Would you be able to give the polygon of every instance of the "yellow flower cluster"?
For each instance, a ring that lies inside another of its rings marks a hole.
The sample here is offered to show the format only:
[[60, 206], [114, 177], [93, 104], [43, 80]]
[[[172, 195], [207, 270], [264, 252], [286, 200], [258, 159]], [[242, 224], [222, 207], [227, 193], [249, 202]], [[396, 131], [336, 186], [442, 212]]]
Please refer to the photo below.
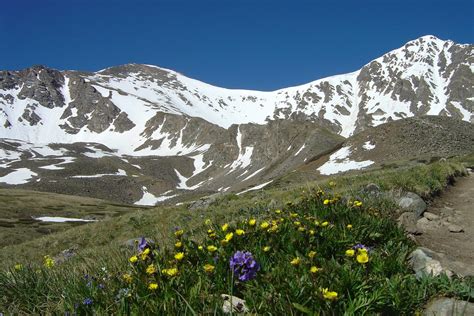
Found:
[[55, 263], [54, 259], [52, 259], [49, 255], [45, 255], [47, 256], [44, 256], [43, 264], [46, 268], [50, 268], [54, 267]]

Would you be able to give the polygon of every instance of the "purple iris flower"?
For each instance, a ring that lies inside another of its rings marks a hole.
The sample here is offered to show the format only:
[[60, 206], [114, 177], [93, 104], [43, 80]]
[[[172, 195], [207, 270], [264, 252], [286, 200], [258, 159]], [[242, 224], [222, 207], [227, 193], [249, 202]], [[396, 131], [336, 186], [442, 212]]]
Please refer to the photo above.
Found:
[[146, 239], [143, 237], [142, 236], [138, 245], [139, 252], [140, 251], [144, 251], [147, 247], [148, 245]]
[[240, 281], [247, 281], [252, 279], [256, 277], [257, 272], [260, 270], [260, 266], [255, 260], [250, 252], [236, 251], [230, 260], [230, 267], [232, 270], [234, 275], [237, 276]]
[[87, 298], [83, 300], [83, 305], [89, 306], [90, 305], [94, 302], [93, 301], [91, 298]]

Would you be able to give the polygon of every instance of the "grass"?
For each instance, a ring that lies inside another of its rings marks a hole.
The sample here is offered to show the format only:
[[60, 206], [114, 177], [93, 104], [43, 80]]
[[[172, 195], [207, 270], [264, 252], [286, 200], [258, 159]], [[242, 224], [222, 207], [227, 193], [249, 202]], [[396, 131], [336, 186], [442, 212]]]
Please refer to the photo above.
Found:
[[[411, 190], [426, 196], [434, 194], [449, 182], [453, 176], [463, 174], [463, 165], [458, 161], [448, 161], [396, 170], [386, 170], [336, 178], [337, 187], [329, 186], [328, 181], [308, 184], [304, 188], [278, 189], [249, 193], [241, 196], [227, 195], [207, 208], [190, 212], [184, 207], [166, 207], [132, 212], [97, 223], [84, 225], [15, 246], [0, 248], [0, 258], [5, 268], [0, 274], [0, 312], [17, 314], [58, 313], [68, 312], [107, 314], [194, 314], [221, 313], [222, 294], [230, 294], [245, 299], [250, 312], [278, 314], [414, 314], [430, 297], [443, 294], [473, 301], [472, 279], [425, 278], [417, 281], [406, 264], [406, 256], [414, 247], [388, 216], [393, 211], [389, 202], [363, 196], [359, 190], [368, 183], [375, 183], [386, 190]], [[260, 266], [255, 278], [240, 282], [229, 266], [229, 260], [237, 250], [250, 251]], [[80, 249], [77, 255], [63, 264], [48, 268], [40, 265], [44, 255], [53, 255], [74, 244]], [[151, 253], [145, 256], [140, 251], [122, 246], [125, 239], [146, 235], [157, 243], [147, 246]], [[361, 263], [357, 261], [358, 249], [351, 258], [345, 252], [359, 243], [368, 247], [368, 262]], [[340, 196], [354, 196], [365, 201], [361, 207], [354, 206], [353, 201]], [[338, 294], [334, 300], [322, 294], [325, 288]], [[185, 231], [183, 236], [173, 235], [176, 224]], [[175, 276], [169, 276], [165, 269], [175, 268], [180, 272]], [[206, 263], [215, 267], [212, 272], [203, 271]], [[152, 263], [156, 272], [147, 275], [146, 270]], [[207, 245], [217, 246], [216, 252], [209, 253]], [[249, 226], [249, 218], [257, 219], [256, 226]], [[159, 285], [155, 291], [148, 288], [151, 282]], [[137, 254], [138, 262], [130, 263], [129, 258]], [[184, 259], [178, 260], [174, 255], [184, 252]], [[227, 242], [222, 242], [226, 238], [231, 231], [233, 237]], [[270, 224], [265, 229], [260, 226], [264, 221]], [[22, 268], [14, 269], [15, 263], [22, 263]], [[240, 236], [236, 233], [239, 228], [246, 232]], [[221, 230], [225, 223], [230, 224], [226, 231]], [[290, 263], [296, 258], [301, 258], [298, 264]], [[313, 266], [319, 269], [315, 274], [310, 271]], [[317, 255], [308, 257], [312, 250]]]

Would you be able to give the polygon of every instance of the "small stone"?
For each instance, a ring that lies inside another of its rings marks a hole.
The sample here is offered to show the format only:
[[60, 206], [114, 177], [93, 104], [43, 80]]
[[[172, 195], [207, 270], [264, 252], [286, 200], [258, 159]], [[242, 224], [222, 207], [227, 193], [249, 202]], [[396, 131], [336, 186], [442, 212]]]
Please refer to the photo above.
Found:
[[417, 227], [417, 223], [415, 218], [415, 214], [411, 212], [405, 212], [400, 215], [400, 216], [397, 221], [398, 221], [398, 225], [403, 227], [407, 233], [416, 235], [420, 233], [419, 229]]
[[425, 212], [424, 211], [423, 216], [426, 218], [431, 221], [438, 220], [439, 218], [439, 216], [435, 214], [429, 212]]
[[427, 305], [424, 312], [424, 315], [428, 316], [445, 316], [470, 315], [474, 315], [474, 304], [466, 301], [457, 300], [452, 298], [438, 298]]
[[433, 230], [439, 227], [439, 223], [435, 221], [431, 221], [427, 218], [424, 217], [418, 220], [416, 225], [417, 229], [423, 232], [431, 230]]
[[459, 233], [464, 232], [464, 231], [463, 227], [460, 226], [455, 224], [451, 224], [448, 226], [448, 230], [453, 233]]
[[225, 314], [238, 313], [248, 313], [249, 311], [248, 306], [247, 308], [245, 300], [238, 298], [238, 297], [225, 294], [220, 295], [224, 301], [222, 308], [222, 309]]
[[381, 191], [380, 187], [376, 184], [374, 183], [370, 183], [366, 185], [362, 191], [367, 194], [378, 195]]

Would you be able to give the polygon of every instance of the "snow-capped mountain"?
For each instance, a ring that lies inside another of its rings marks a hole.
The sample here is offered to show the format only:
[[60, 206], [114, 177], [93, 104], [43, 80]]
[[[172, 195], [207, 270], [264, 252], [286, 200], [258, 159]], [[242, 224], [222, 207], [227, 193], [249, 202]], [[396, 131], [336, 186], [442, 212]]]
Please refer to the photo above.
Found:
[[[165, 190], [194, 189], [218, 190], [233, 187], [226, 179], [245, 178], [249, 185], [259, 170], [259, 181], [268, 180], [311, 157], [327, 151], [341, 140], [336, 134], [347, 137], [365, 129], [390, 121], [413, 116], [432, 115], [452, 116], [470, 122], [474, 121], [474, 56], [473, 45], [444, 41], [432, 36], [423, 36], [374, 60], [357, 71], [318, 80], [304, 85], [268, 92], [219, 88], [184, 76], [171, 70], [148, 65], [132, 64], [108, 68], [94, 73], [74, 71], [59, 71], [40, 66], [36, 66], [20, 71], [0, 71], [0, 138], [17, 140], [19, 148], [77, 143], [102, 144], [115, 157], [178, 156], [189, 162], [174, 168], [172, 185]], [[9, 167], [19, 159], [8, 159], [18, 154], [7, 154], [6, 144], [0, 148], [0, 162]], [[23, 152], [24, 157], [43, 158], [47, 156]], [[84, 145], [78, 154], [91, 148]]]

